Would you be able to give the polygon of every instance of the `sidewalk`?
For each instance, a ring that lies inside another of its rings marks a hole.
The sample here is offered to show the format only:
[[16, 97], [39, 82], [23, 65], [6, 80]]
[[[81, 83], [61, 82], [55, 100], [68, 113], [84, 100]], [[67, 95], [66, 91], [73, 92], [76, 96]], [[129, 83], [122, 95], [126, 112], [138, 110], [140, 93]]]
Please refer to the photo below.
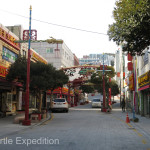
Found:
[[43, 124], [45, 122], [51, 118], [51, 114], [49, 113], [48, 112], [48, 117], [46, 119], [42, 119], [39, 123], [31, 123], [31, 125], [29, 126], [24, 126], [21, 124], [14, 124], [13, 121], [15, 116], [8, 116], [4, 118], [0, 118], [0, 139], [6, 137], [6, 136], [14, 134], [20, 132], [20, 131], [35, 127], [36, 126]]
[[[140, 131], [140, 133], [145, 134], [143, 135], [149, 134], [150, 137], [150, 118], [143, 117], [139, 115], [135, 114], [135, 118], [136, 116], [139, 120], [139, 122], [136, 122], [130, 121], [129, 125], [128, 123], [129, 127], [130, 127], [134, 129], [138, 129], [136, 130]], [[126, 116], [128, 112], [129, 119], [132, 119], [133, 117], [133, 113], [129, 112], [125, 111], [127, 112], [122, 112], [122, 110], [120, 106], [120, 101], [118, 100], [114, 100], [118, 103], [113, 104], [112, 110], [111, 114], [115, 117], [121, 120], [122, 121], [126, 122]]]

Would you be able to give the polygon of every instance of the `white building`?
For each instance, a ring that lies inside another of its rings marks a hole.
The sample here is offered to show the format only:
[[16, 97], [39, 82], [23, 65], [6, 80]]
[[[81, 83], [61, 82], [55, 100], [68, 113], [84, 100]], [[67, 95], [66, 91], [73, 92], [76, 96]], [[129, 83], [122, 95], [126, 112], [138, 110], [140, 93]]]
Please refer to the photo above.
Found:
[[31, 48], [32, 48], [38, 53], [45, 58], [48, 62], [49, 63], [50, 63], [55, 67], [58, 69], [60, 69], [62, 67], [69, 67], [74, 66], [74, 56], [70, 49], [67, 46], [64, 42], [61, 44], [50, 44], [46, 42], [39, 42], [35, 43], [31, 43]]

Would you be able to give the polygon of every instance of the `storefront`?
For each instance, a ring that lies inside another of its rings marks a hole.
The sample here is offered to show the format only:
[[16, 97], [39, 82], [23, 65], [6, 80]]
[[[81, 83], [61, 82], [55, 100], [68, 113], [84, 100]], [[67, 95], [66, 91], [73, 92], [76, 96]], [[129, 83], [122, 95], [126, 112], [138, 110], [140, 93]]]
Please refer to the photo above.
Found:
[[140, 100], [140, 111], [142, 116], [146, 116], [150, 117], [150, 71], [147, 72], [139, 77], [138, 80], [139, 90], [138, 88]]
[[0, 24], [0, 50], [1, 48], [0, 55], [0, 111], [5, 113], [6, 115], [8, 114], [15, 113], [18, 106], [18, 101], [19, 97], [18, 93], [21, 86], [23, 86], [19, 83], [15, 82], [9, 82], [5, 80], [6, 75], [9, 67], [17, 58], [20, 51], [20, 47], [19, 44], [14, 42], [14, 41], [18, 40], [18, 38], [6, 28]]

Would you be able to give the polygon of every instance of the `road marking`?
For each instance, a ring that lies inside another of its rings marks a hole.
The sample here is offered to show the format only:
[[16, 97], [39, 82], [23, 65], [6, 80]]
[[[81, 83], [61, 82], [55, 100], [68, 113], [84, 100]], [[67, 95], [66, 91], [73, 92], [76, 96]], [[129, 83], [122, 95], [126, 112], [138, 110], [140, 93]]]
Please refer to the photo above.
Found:
[[54, 116], [51, 112], [51, 118], [40, 125], [46, 125], [49, 121], [53, 120]]

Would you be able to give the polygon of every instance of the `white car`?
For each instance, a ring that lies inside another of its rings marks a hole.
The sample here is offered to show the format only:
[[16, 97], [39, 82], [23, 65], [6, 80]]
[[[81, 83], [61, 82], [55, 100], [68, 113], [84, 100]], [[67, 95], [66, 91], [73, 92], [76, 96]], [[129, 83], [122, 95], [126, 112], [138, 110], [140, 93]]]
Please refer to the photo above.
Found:
[[51, 110], [54, 111], [55, 111], [55, 110], [68, 112], [69, 110], [69, 106], [67, 100], [64, 98], [57, 98], [53, 100]]
[[98, 107], [101, 108], [102, 104], [102, 101], [98, 98], [94, 98], [92, 101], [92, 108], [94, 107]]

